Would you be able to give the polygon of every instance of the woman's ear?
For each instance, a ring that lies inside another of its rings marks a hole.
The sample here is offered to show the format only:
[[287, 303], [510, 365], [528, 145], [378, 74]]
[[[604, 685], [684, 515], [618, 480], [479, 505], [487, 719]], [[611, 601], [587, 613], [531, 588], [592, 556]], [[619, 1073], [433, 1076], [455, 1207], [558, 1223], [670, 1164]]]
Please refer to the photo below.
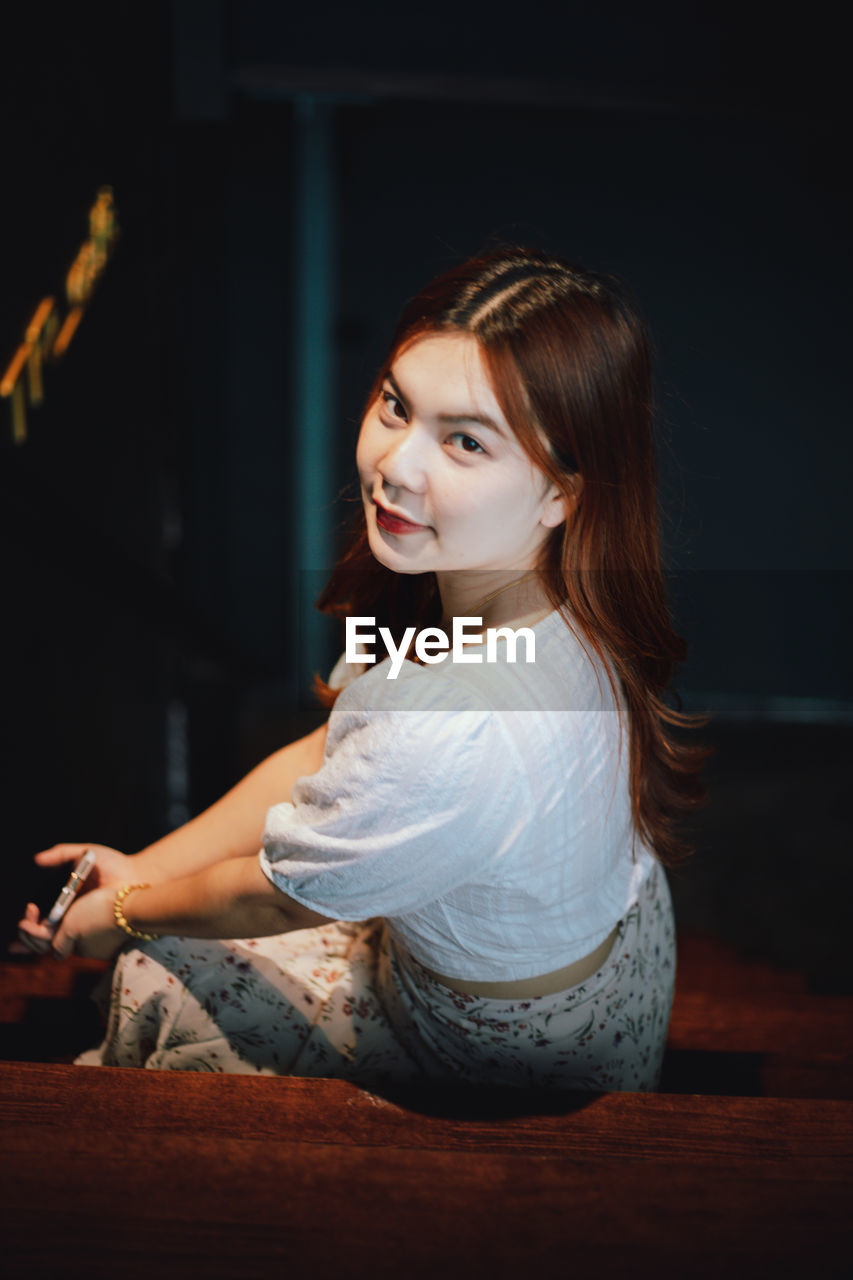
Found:
[[569, 496], [555, 484], [551, 484], [546, 497], [540, 522], [547, 528], [554, 528], [563, 522], [571, 519], [575, 514], [583, 489], [583, 479], [580, 473], [575, 473], [568, 478]]

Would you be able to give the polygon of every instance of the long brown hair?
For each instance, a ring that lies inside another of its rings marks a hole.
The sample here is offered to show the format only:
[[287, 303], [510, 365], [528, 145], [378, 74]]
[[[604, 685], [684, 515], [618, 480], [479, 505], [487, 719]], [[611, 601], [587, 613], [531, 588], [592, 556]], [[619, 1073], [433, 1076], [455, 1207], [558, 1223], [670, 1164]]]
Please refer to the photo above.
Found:
[[[686, 655], [686, 645], [672, 628], [666, 602], [659, 545], [650, 348], [644, 325], [615, 281], [530, 249], [498, 249], [470, 260], [438, 277], [409, 303], [401, 316], [388, 360], [371, 392], [371, 403], [398, 352], [429, 333], [463, 332], [477, 338], [500, 409], [534, 464], [564, 493], [571, 516], [548, 535], [539, 566], [548, 598], [582, 642], [589, 645], [621, 687], [629, 716], [631, 796], [635, 830], [665, 864], [675, 863], [689, 851], [676, 824], [705, 797], [699, 770], [707, 751], [680, 734], [703, 721], [671, 708], [665, 695], [675, 667]], [[395, 630], [407, 624], [436, 621], [437, 592], [433, 575], [398, 575], [378, 564], [369, 551], [362, 511], [351, 540], [317, 605], [325, 612], [372, 614]], [[324, 701], [331, 702], [335, 693], [317, 682]]]

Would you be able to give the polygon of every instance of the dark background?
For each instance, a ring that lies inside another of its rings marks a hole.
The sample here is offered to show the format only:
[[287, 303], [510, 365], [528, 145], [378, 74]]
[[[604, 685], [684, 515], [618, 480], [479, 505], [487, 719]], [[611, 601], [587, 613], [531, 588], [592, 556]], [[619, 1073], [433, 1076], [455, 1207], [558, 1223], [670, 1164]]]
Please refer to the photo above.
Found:
[[[318, 721], [297, 661], [309, 585], [294, 558], [298, 500], [294, 352], [299, 352], [299, 150], [305, 110], [318, 109], [327, 128], [332, 302], [327, 338], [334, 445], [328, 452], [325, 492], [333, 496], [348, 483], [360, 405], [402, 302], [433, 273], [498, 238], [535, 244], [626, 278], [641, 301], [657, 346], [662, 508], [673, 605], [692, 654], [678, 681], [686, 707], [712, 710], [711, 802], [697, 826], [698, 857], [672, 876], [681, 924], [714, 930], [778, 963], [803, 967], [816, 987], [839, 990], [853, 980], [842, 946], [852, 882], [846, 800], [853, 742], [850, 636], [849, 171], [842, 36], [827, 6], [786, 18], [775, 6], [626, 4], [347, 6], [178, 0], [170, 3], [55, 5], [4, 16], [1, 363], [5, 368], [40, 297], [60, 291], [99, 184], [113, 185], [123, 235], [66, 358], [46, 373], [46, 403], [30, 413], [27, 444], [12, 445], [7, 402], [0, 401], [4, 631], [4, 792], [9, 934], [23, 895], [51, 896], [28, 862], [32, 851], [62, 839], [88, 839], [137, 849], [214, 798], [267, 751]], [[319, 638], [317, 667], [334, 656], [334, 637]], [[349, 507], [328, 502], [322, 522], [338, 524]]]

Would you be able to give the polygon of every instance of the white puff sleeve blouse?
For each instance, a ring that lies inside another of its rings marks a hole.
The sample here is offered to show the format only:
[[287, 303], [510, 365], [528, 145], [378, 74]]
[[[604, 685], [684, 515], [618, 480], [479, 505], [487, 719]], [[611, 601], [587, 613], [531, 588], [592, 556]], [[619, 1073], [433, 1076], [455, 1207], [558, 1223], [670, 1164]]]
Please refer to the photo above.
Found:
[[633, 838], [628, 781], [628, 723], [620, 720], [607, 677], [556, 613], [536, 626], [536, 663], [421, 666], [405, 661], [396, 680], [388, 680], [389, 661], [375, 664], [341, 691], [330, 716], [323, 767], [294, 784], [291, 801], [274, 806], [268, 813], [261, 855], [262, 870], [281, 891], [324, 915], [348, 921], [384, 915], [396, 943], [434, 970], [459, 979], [506, 981], [554, 971], [595, 949], [631, 905], [652, 864], [651, 854]]

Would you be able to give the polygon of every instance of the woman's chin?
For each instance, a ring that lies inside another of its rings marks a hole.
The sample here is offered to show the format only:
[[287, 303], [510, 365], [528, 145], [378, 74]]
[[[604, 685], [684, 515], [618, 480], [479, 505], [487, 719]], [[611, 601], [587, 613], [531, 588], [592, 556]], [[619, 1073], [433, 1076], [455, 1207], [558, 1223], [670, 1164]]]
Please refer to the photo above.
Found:
[[405, 543], [401, 549], [394, 545], [398, 539], [391, 535], [384, 536], [378, 527], [368, 525], [368, 544], [374, 559], [388, 569], [400, 574], [417, 574], [428, 572], [433, 566], [416, 562], [415, 558], [406, 554]]

